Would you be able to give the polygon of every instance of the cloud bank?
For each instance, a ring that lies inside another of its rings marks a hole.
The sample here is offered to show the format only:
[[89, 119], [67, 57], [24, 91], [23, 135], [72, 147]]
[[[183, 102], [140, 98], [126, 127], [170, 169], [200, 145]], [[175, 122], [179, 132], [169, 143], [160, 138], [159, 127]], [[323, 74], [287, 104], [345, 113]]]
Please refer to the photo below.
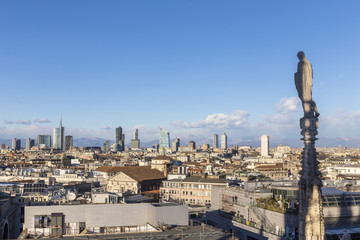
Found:
[[246, 125], [248, 121], [249, 114], [247, 111], [241, 110], [236, 110], [231, 114], [217, 113], [209, 115], [203, 120], [191, 122], [188, 122], [180, 120], [173, 122], [173, 126], [176, 128], [231, 128], [242, 127]]
[[14, 124], [27, 125], [31, 125], [31, 121], [29, 120], [20, 120], [14, 121], [4, 120], [4, 122], [3, 120], [4, 124], [11, 124], [9, 125]]
[[50, 123], [51, 121], [47, 119], [43, 118], [39, 118], [41, 119], [35, 119], [34, 122], [37, 123]]

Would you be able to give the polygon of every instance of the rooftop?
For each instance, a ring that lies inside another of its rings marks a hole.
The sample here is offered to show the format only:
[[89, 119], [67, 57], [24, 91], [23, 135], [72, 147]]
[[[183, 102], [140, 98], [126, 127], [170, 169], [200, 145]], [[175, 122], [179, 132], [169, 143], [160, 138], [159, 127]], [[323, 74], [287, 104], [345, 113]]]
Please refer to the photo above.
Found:
[[207, 183], [224, 183], [224, 184], [228, 182], [226, 179], [222, 178], [206, 178], [202, 176], [190, 176], [183, 180], [184, 183], [188, 182], [192, 182]]
[[128, 167], [117, 167], [118, 172], [121, 172], [125, 174], [133, 179], [137, 181], [141, 181], [159, 179], [163, 179], [165, 180], [166, 178], [162, 172], [156, 169], [151, 169], [150, 167], [146, 166], [130, 166]]

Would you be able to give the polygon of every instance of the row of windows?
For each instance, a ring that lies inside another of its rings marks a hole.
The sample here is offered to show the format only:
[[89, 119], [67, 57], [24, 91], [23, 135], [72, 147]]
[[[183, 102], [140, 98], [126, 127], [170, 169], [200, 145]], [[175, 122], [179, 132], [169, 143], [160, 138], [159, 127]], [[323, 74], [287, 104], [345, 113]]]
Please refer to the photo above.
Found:
[[205, 202], [201, 199], [196, 199], [198, 200], [194, 199], [184, 199], [185, 202], [191, 204], [201, 204], [206, 203], [204, 204], [209, 204], [212, 202], [209, 200], [205, 200]]
[[[210, 204], [211, 202], [211, 200], [205, 200], [205, 201], [202, 199], [182, 199], [185, 203], [194, 204], [201, 204], [205, 203], [206, 204]], [[176, 197], [172, 199], [180, 200], [180, 198], [178, 197]], [[164, 200], [166, 197], [167, 196], [163, 196]]]
[[[187, 191], [183, 190], [182, 193], [182, 195], [199, 196], [204, 196], [204, 195], [209, 197], [211, 196], [210, 192], [198, 191]], [[162, 189], [161, 192], [161, 193], [166, 194], [166, 193], [171, 194], [180, 194], [180, 190], [169, 190], [167, 191], [166, 189]]]
[[165, 193], [174, 194], [179, 194], [180, 192], [180, 190], [168, 190], [168, 192], [164, 189], [160, 191], [162, 192], [160, 193], [164, 193], [165, 195]]
[[186, 189], [207, 189], [207, 190], [211, 189], [211, 185], [207, 184], [196, 184], [180, 183], [167, 182], [163, 182], [163, 186], [165, 187], [180, 188], [182, 187]]

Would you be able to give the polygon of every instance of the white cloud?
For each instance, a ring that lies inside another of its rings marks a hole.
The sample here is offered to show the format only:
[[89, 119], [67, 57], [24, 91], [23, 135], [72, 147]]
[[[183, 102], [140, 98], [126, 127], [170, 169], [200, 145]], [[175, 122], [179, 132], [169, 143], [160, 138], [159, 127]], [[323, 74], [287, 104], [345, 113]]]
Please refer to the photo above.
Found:
[[276, 105], [276, 109], [278, 113], [285, 113], [294, 112], [298, 110], [300, 105], [300, 99], [296, 97], [291, 97], [289, 98], [283, 98], [281, 99], [279, 104]]
[[291, 124], [295, 123], [294, 113], [298, 112], [299, 110], [300, 102], [299, 98], [295, 97], [292, 97], [288, 98], [283, 98], [279, 101], [281, 102], [275, 106], [276, 113], [273, 115], [268, 116], [264, 116], [265, 121], [268, 123], [275, 124], [275, 125], [282, 124]]
[[15, 137], [20, 138], [33, 137], [33, 138], [40, 134], [52, 134], [52, 128], [50, 127], [41, 127], [37, 125], [26, 125], [21, 127], [13, 126], [4, 128], [0, 128], [0, 134], [1, 138], [11, 138]]
[[37, 123], [50, 123], [51, 121], [47, 119], [43, 118], [39, 118], [41, 119], [35, 119], [34, 122]]
[[110, 130], [113, 128], [107, 125], [102, 126], [104, 127], [100, 127], [104, 130]]
[[4, 122], [3, 120], [4, 124], [16, 124], [27, 125], [31, 125], [31, 121], [29, 120], [20, 120], [14, 121], [4, 120]]
[[333, 114], [329, 115], [322, 114], [320, 117], [319, 129], [319, 133], [327, 137], [358, 137], [360, 134], [360, 111], [351, 112], [343, 108], [338, 108]]
[[246, 125], [248, 121], [249, 114], [247, 111], [241, 110], [236, 110], [231, 114], [217, 113], [209, 115], [203, 120], [191, 122], [188, 122], [180, 120], [173, 122], [174, 127], [177, 128], [234, 128], [241, 127]]

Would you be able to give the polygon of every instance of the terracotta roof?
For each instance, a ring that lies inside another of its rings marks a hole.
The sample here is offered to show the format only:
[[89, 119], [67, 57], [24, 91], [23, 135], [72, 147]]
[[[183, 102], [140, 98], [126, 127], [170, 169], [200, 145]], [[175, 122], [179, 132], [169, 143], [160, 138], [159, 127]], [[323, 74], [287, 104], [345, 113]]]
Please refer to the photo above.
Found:
[[276, 169], [283, 168], [283, 163], [277, 163], [275, 164], [267, 164], [255, 166], [255, 168], [259, 170], [262, 169]]
[[114, 166], [102, 166], [98, 168], [97, 167], [96, 171], [105, 172], [109, 173], [120, 172], [120, 168], [121, 169], [124, 167]]
[[146, 166], [138, 166], [118, 167], [108, 167], [107, 165], [107, 168], [115, 168], [112, 170], [106, 170], [109, 172], [122, 172], [133, 179], [140, 182], [141, 181], [150, 180], [163, 179], [165, 180], [166, 178], [162, 172], [156, 169], [151, 169], [150, 167]]
[[159, 155], [153, 158], [155, 160], [173, 160], [169, 157], [164, 155]]

